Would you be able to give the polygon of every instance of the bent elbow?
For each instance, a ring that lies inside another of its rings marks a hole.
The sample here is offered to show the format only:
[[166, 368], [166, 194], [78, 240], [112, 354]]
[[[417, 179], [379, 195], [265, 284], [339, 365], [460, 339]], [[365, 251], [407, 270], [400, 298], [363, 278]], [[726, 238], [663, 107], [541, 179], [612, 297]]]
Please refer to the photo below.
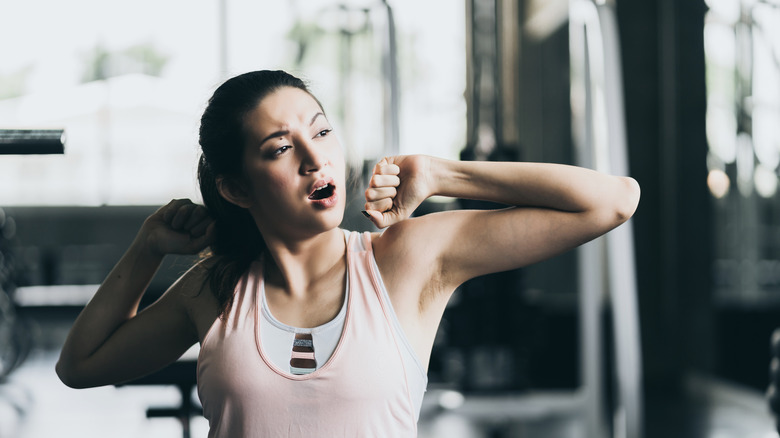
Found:
[[69, 387], [74, 388], [78, 388], [74, 381], [72, 374], [68, 372], [67, 368], [61, 360], [56, 363], [55, 367], [55, 371], [58, 377], [62, 383]]
[[619, 177], [621, 185], [615, 201], [615, 218], [617, 222], [617, 226], [629, 220], [633, 215], [637, 209], [641, 193], [640, 187], [637, 181], [630, 177]]
[[79, 379], [77, 373], [73, 372], [72, 368], [64, 364], [62, 360], [59, 360], [55, 366], [55, 371], [61, 382], [67, 386], [74, 389], [83, 389], [91, 386], [84, 384], [84, 382]]

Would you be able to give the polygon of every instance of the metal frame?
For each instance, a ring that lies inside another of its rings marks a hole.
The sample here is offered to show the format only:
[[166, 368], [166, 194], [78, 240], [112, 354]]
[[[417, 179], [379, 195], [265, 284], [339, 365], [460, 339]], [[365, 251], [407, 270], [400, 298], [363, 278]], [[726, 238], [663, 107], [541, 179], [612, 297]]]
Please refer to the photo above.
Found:
[[[604, 236], [580, 248], [580, 284], [581, 292], [583, 388], [585, 393], [589, 436], [603, 436], [605, 419], [601, 356], [601, 328], [600, 317], [605, 293], [612, 307], [615, 382], [612, 437], [641, 438], [643, 428], [643, 406], [641, 344], [637, 299], [636, 268], [632, 225], [630, 221]], [[585, 0], [570, 0], [570, 46], [573, 88], [582, 91], [584, 99], [572, 99], [573, 122], [577, 140], [578, 164], [611, 174], [628, 175], [628, 155], [625, 128], [619, 37], [613, 2]]]

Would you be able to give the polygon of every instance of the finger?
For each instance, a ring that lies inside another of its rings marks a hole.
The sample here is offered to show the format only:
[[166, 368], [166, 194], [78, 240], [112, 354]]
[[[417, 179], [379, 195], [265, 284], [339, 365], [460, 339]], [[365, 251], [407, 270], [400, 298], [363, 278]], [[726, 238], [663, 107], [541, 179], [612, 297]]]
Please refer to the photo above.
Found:
[[203, 235], [194, 240], [193, 243], [194, 252], [198, 252], [213, 244], [216, 235], [215, 230], [215, 226], [216, 222], [212, 220], [205, 230]]
[[190, 202], [188, 199], [174, 199], [165, 206], [161, 208], [162, 212], [162, 218], [164, 222], [170, 224], [176, 214], [180, 208]]
[[380, 224], [383, 222], [382, 213], [372, 210], [366, 210], [362, 213], [378, 228], [383, 228]]
[[382, 165], [377, 165], [374, 172], [375, 175], [398, 175], [400, 172], [400, 167], [395, 164], [386, 164]]
[[205, 217], [198, 223], [193, 226], [190, 230], [190, 235], [194, 237], [199, 237], [206, 233], [210, 225], [216, 221], [210, 217]]
[[366, 210], [367, 218], [378, 228], [385, 228], [399, 221], [399, 217], [396, 212], [390, 211], [382, 213], [377, 211], [373, 210]]
[[373, 175], [369, 183], [369, 187], [398, 187], [400, 184], [400, 178], [396, 175]]
[[370, 188], [366, 189], [365, 194], [366, 201], [370, 202], [375, 201], [386, 198], [393, 198], [397, 195], [397, 191], [395, 187], [381, 187], [377, 188]]
[[205, 219], [208, 215], [208, 210], [202, 206], [196, 205], [194, 209], [187, 220], [183, 226], [184, 229], [192, 230], [193, 227], [198, 224]]
[[186, 245], [182, 247], [180, 253], [183, 254], [194, 254], [199, 252], [205, 249], [213, 243], [215, 234], [213, 230], [214, 228], [213, 223], [206, 231], [204, 234], [196, 238], [191, 236], [186, 243]]
[[170, 223], [171, 219], [172, 219], [176, 212], [175, 203], [176, 205], [176, 200], [173, 200], [158, 210], [158, 211], [162, 216], [162, 220], [166, 223]]
[[196, 206], [193, 204], [187, 204], [179, 207], [170, 222], [170, 226], [174, 229], [179, 230], [183, 229], [185, 224], [195, 209]]
[[380, 213], [385, 212], [392, 209], [393, 205], [393, 200], [389, 198], [384, 198], [382, 199], [365, 203], [364, 208], [367, 211], [372, 210], [370, 211], [375, 211]]
[[379, 171], [380, 167], [388, 164], [389, 162], [387, 157], [383, 157], [378, 163], [376, 163], [373, 169], [372, 173], [379, 173]]
[[375, 165], [372, 174], [393, 174], [397, 175], [401, 171], [398, 165], [392, 163], [392, 159], [387, 157], [383, 158]]

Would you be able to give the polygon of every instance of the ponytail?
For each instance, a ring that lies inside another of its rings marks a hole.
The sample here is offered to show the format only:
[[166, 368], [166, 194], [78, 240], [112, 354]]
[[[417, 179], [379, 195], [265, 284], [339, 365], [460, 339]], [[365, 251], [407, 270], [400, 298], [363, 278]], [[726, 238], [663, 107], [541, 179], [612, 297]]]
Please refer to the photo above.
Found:
[[219, 194], [216, 184], [216, 178], [202, 155], [198, 165], [198, 178], [204, 203], [215, 220], [215, 239], [211, 247], [211, 254], [213, 261], [207, 273], [206, 279], [209, 283], [210, 288], [218, 302], [220, 315], [224, 315], [225, 311], [232, 303], [235, 287], [241, 277], [249, 268], [252, 262], [260, 257], [265, 248], [265, 243], [253, 219], [248, 211], [227, 201]]

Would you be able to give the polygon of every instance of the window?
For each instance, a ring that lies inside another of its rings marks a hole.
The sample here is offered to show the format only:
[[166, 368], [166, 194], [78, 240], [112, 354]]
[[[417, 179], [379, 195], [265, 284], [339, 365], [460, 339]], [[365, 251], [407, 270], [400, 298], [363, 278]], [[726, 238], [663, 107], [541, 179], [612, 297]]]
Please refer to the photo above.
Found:
[[756, 304], [777, 295], [780, 290], [780, 277], [777, 273], [780, 265], [780, 246], [775, 238], [780, 221], [780, 209], [777, 202], [778, 168], [780, 161], [780, 39], [780, 1], [708, 0], [709, 10], [705, 18], [704, 38], [707, 81], [707, 95], [708, 185], [714, 201], [716, 238], [715, 286], [716, 296], [722, 300]]
[[[227, 76], [255, 69], [286, 69], [307, 79], [326, 107], [348, 149], [357, 160], [376, 160], [388, 151], [387, 122], [386, 77], [382, 75], [384, 40], [388, 26], [388, 16], [381, 2], [346, 2], [342, 8], [334, 1], [260, 2], [219, 0], [206, 2], [136, 0], [131, 2], [29, 0], [24, 2], [0, 1], [0, 40], [16, 44], [0, 44], [0, 128], [65, 128], [67, 139], [65, 155], [47, 156], [0, 156], [0, 205], [96, 205], [161, 204], [174, 197], [198, 198], [195, 176], [199, 117], [211, 92]], [[409, 0], [393, 3], [398, 47], [399, 107], [396, 141], [399, 153], [427, 153], [454, 159], [465, 141], [465, 102], [464, 7], [458, 2], [430, 5]]]

